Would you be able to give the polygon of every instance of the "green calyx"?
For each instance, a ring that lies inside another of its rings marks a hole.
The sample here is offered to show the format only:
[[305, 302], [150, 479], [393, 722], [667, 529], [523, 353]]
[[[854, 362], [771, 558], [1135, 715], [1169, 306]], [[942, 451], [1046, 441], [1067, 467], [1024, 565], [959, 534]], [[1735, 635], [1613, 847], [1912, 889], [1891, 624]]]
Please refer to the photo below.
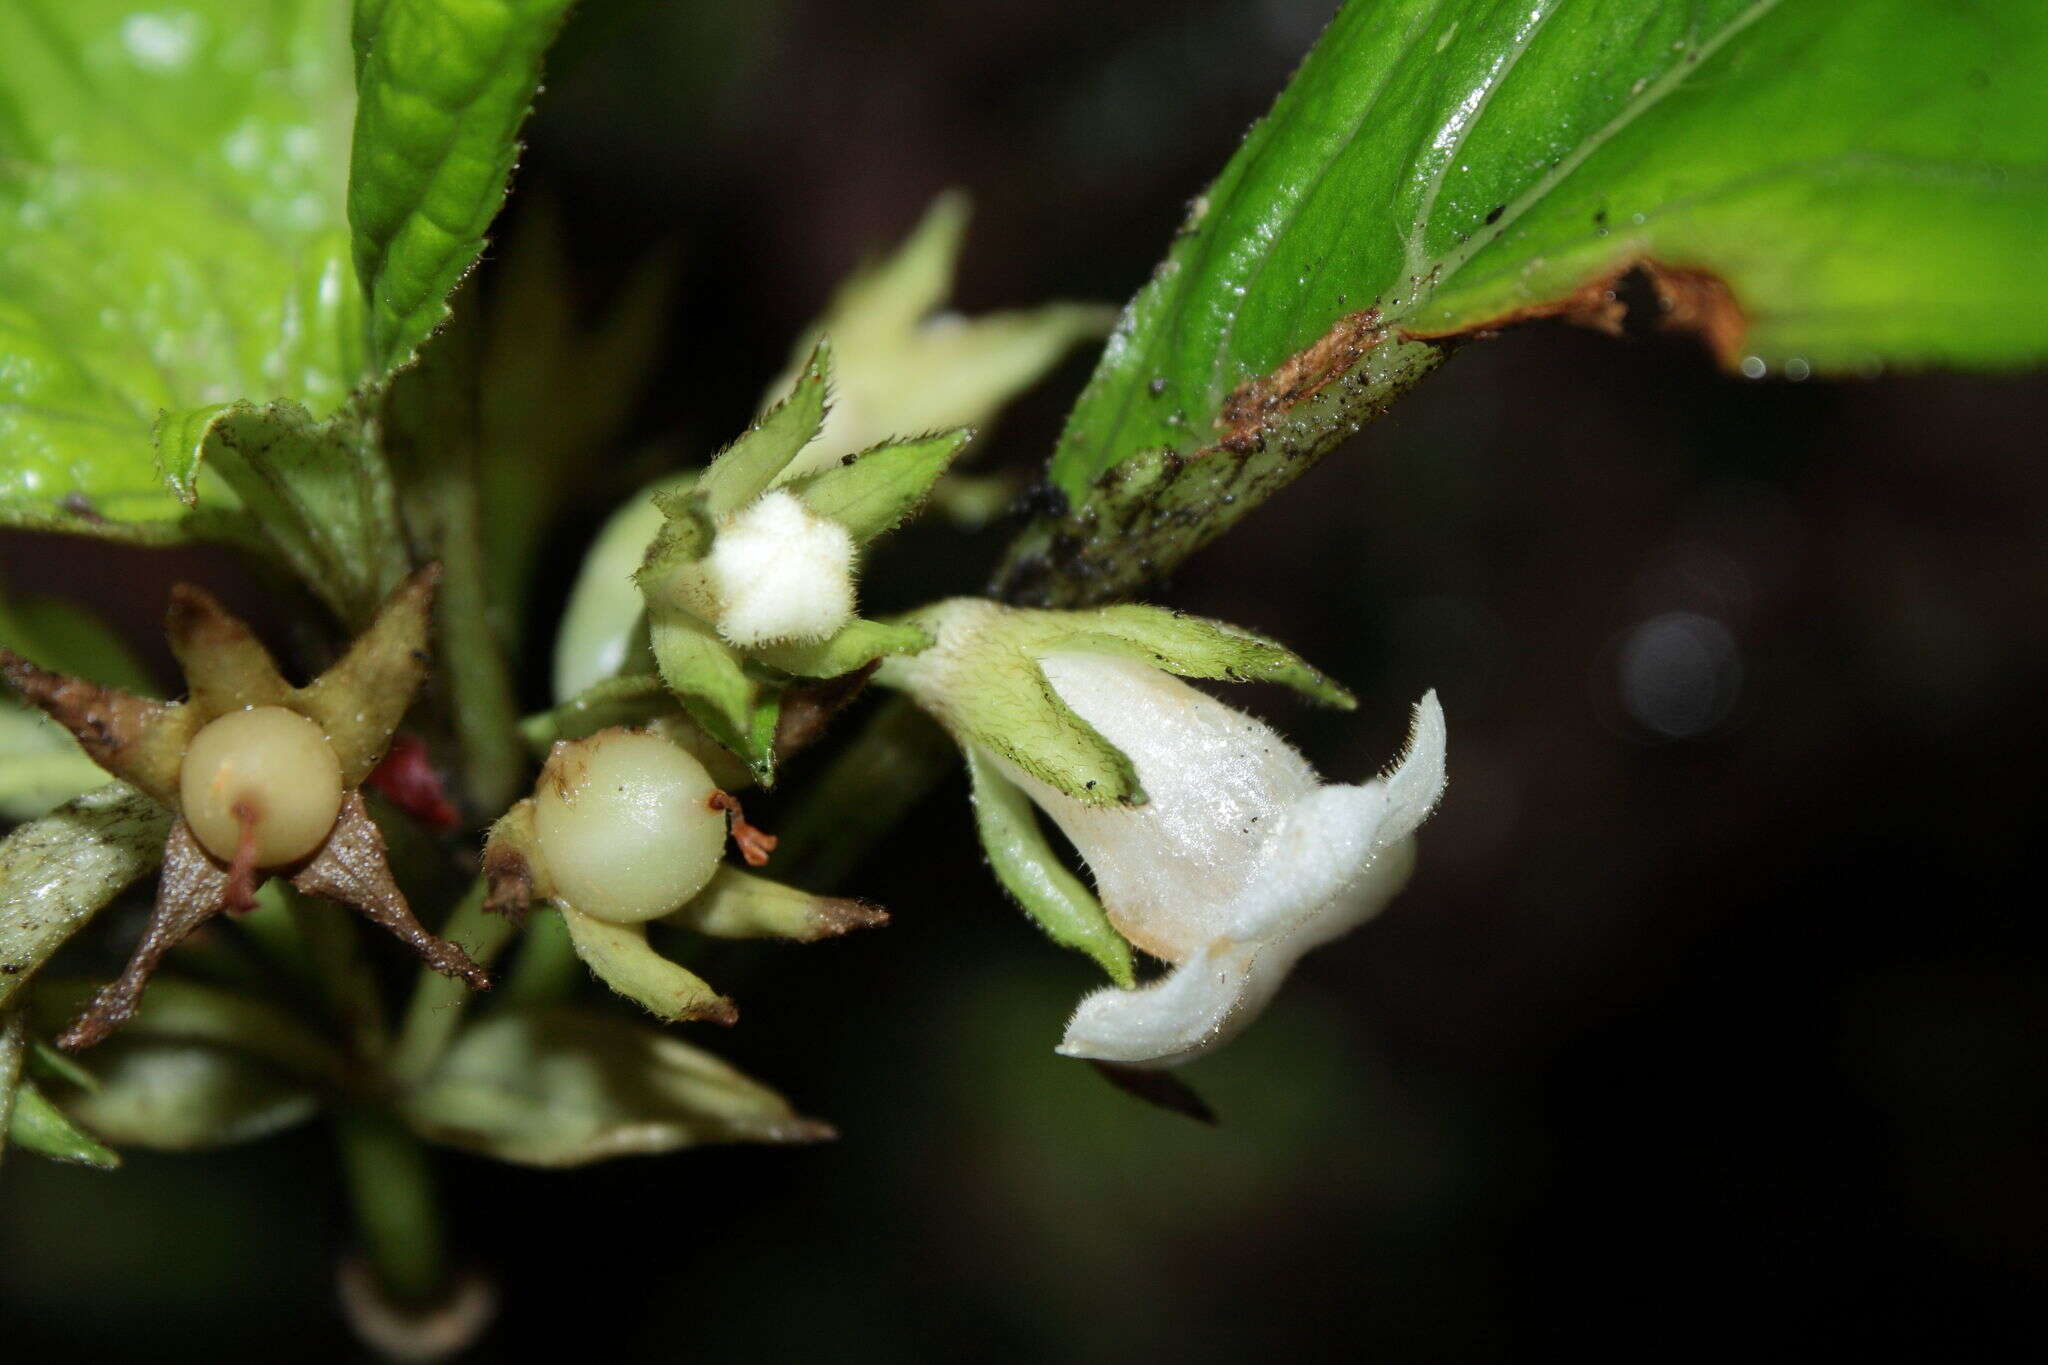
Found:
[[1091, 805], [1140, 804], [1145, 798], [1129, 760], [1063, 701], [1043, 674], [1041, 659], [1058, 650], [1105, 654], [1136, 660], [1180, 677], [1225, 681], [1278, 683], [1323, 704], [1349, 709], [1356, 703], [1345, 689], [1278, 643], [1228, 624], [1137, 603], [1074, 611], [1012, 609], [981, 599], [952, 599], [901, 618], [931, 633], [937, 644], [913, 658], [887, 660], [877, 680], [907, 692], [951, 730], [963, 747], [983, 749], [1078, 801]]

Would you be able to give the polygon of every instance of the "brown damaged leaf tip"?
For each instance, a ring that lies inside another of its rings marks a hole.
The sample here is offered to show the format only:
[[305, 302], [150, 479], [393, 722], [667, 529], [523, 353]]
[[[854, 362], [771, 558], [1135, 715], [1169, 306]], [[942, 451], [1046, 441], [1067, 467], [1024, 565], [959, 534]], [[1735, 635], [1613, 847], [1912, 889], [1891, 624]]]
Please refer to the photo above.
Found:
[[740, 801], [720, 789], [712, 793], [708, 801], [710, 809], [728, 813], [731, 837], [746, 863], [754, 868], [766, 865], [779, 841], [776, 837], [747, 822]]
[[1736, 369], [1744, 357], [1748, 321], [1727, 282], [1711, 271], [1670, 265], [1647, 256], [1631, 258], [1598, 274], [1576, 289], [1558, 298], [1535, 302], [1464, 327], [1448, 330], [1403, 332], [1408, 339], [1435, 341], [1489, 335], [1513, 325], [1540, 320], [1557, 320], [1620, 336], [1629, 318], [1624, 286], [1631, 275], [1640, 276], [1654, 293], [1660, 307], [1656, 325], [1662, 330], [1690, 332], [1700, 337], [1723, 368]]

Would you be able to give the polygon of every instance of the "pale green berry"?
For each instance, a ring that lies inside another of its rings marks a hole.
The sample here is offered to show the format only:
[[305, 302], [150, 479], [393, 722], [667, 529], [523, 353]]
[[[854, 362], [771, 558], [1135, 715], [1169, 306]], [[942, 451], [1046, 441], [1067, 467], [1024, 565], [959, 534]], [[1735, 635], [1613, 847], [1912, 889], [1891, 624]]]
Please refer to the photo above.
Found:
[[541, 857], [557, 897], [583, 913], [617, 923], [637, 923], [670, 913], [697, 895], [721, 863], [727, 822], [715, 784], [700, 761], [666, 740], [651, 734], [614, 729], [554, 745], [534, 797], [535, 830]]
[[180, 801], [184, 818], [203, 848], [224, 862], [234, 861], [246, 831], [257, 868], [273, 867], [303, 859], [321, 845], [333, 827], [344, 795], [339, 761], [323, 730], [309, 718], [281, 706], [263, 706], [227, 713], [202, 728], [188, 746], [180, 772]]

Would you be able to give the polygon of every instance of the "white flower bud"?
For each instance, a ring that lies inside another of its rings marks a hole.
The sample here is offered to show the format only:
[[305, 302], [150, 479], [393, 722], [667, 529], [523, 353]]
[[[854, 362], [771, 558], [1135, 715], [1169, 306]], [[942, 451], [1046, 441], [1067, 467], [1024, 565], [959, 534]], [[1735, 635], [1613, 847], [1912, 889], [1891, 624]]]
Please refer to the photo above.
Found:
[[296, 861], [317, 849], [334, 827], [343, 795], [340, 763], [326, 735], [312, 719], [280, 706], [260, 706], [227, 713], [203, 727], [187, 747], [180, 771], [180, 803], [183, 816], [203, 848], [223, 862], [233, 862], [246, 833], [252, 844], [254, 866], [265, 869]]
[[726, 641], [742, 648], [781, 642], [822, 640], [850, 623], [855, 613], [854, 541], [843, 525], [811, 513], [793, 493], [775, 489], [743, 507], [719, 525], [706, 565], [717, 606], [717, 628]]
[[616, 923], [639, 923], [674, 911], [702, 890], [720, 864], [727, 824], [723, 806], [713, 802], [718, 790], [700, 761], [656, 735], [614, 729], [554, 746], [533, 798], [535, 838], [555, 895], [585, 914]]

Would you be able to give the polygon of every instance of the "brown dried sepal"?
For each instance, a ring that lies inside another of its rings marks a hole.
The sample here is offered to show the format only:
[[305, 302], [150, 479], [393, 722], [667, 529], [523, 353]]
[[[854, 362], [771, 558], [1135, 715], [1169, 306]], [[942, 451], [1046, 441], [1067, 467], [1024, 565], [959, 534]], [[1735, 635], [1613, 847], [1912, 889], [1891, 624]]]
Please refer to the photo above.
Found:
[[175, 805], [179, 767], [185, 747], [198, 727], [196, 716], [183, 704], [165, 703], [137, 697], [120, 690], [46, 670], [10, 650], [0, 649], [0, 672], [23, 698], [38, 707], [74, 736], [90, 759], [114, 776], [133, 785], [165, 805]]
[[730, 834], [744, 861], [752, 868], [766, 865], [779, 839], [747, 821], [740, 802], [728, 793], [719, 790], [713, 792], [707, 802], [711, 810], [728, 813]]
[[783, 691], [773, 743], [773, 751], [779, 764], [812, 743], [823, 734], [834, 716], [859, 696], [882, 661], [876, 659], [852, 671], [833, 678], [794, 684]]
[[392, 874], [381, 832], [370, 817], [359, 790], [348, 790], [335, 826], [325, 843], [290, 879], [297, 890], [346, 905], [399, 938], [431, 968], [480, 990], [490, 988], [490, 978], [459, 945], [431, 934], [419, 923]]
[[533, 799], [529, 797], [514, 804], [493, 826], [487, 839], [482, 861], [482, 872], [487, 888], [484, 910], [510, 918], [516, 924], [523, 924], [535, 897], [548, 895], [544, 870], [538, 858]]
[[1598, 274], [1564, 296], [1532, 303], [1463, 327], [1432, 331], [1404, 331], [1403, 336], [1413, 340], [1438, 341], [1491, 335], [1510, 326], [1538, 320], [1557, 320], [1619, 336], [1629, 320], [1625, 283], [1633, 273], [1645, 281], [1660, 303], [1656, 325], [1662, 330], [1690, 332], [1699, 336], [1723, 368], [1736, 369], [1744, 357], [1748, 322], [1728, 283], [1717, 274], [1696, 268], [1673, 266], [1646, 256], [1628, 259]]
[[819, 897], [815, 900], [809, 922], [812, 932], [801, 941], [809, 942], [839, 936], [861, 929], [885, 927], [890, 921], [890, 914], [881, 906], [864, 900], [846, 897]]
[[[322, 844], [287, 874], [299, 890], [347, 905], [396, 935], [432, 968], [482, 990], [489, 979], [461, 948], [428, 932], [416, 918], [392, 874], [382, 836], [367, 812], [358, 786], [378, 764], [425, 674], [427, 632], [439, 566], [430, 565], [411, 576], [380, 609], [376, 618], [339, 661], [304, 688], [291, 688], [254, 634], [207, 592], [186, 584], [172, 589], [166, 631], [188, 681], [189, 700], [169, 705], [51, 672], [0, 649], [0, 674], [73, 734], [93, 761], [175, 811], [184, 754], [197, 731], [220, 715], [252, 706], [278, 705], [305, 715], [321, 728], [339, 761], [345, 790], [337, 818]], [[141, 942], [120, 976], [103, 990], [60, 1041], [70, 1050], [90, 1046], [131, 1016], [148, 980], [167, 953], [197, 926], [223, 909], [248, 910], [267, 872], [255, 866], [253, 817], [237, 812], [244, 826], [236, 857], [225, 867], [201, 847], [182, 817], [171, 828], [155, 907]]]
[[120, 976], [97, 993], [81, 1016], [56, 1040], [59, 1047], [69, 1052], [95, 1045], [132, 1016], [150, 977], [173, 947], [224, 908], [231, 877], [200, 845], [182, 818], [173, 824], [166, 846], [156, 899], [142, 938]]

